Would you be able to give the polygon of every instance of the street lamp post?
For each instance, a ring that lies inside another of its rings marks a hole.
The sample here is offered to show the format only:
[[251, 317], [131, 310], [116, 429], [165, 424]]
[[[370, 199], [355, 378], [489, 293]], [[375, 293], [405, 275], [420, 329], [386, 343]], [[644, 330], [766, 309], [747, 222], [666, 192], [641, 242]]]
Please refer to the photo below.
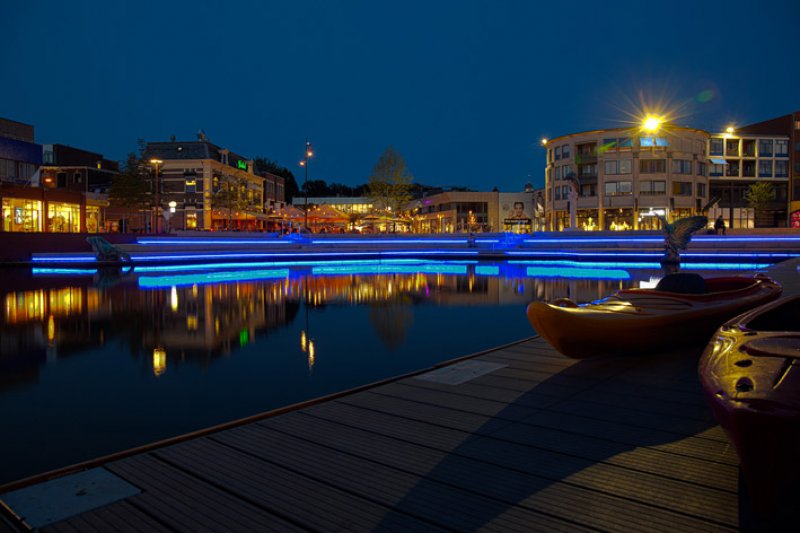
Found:
[[305, 195], [304, 210], [304, 227], [308, 230], [308, 185], [307, 187], [308, 179], [308, 166], [309, 160], [313, 155], [313, 153], [310, 141], [306, 138], [305, 147], [304, 158], [299, 162], [300, 166], [304, 167], [305, 171], [304, 186]]
[[163, 161], [159, 159], [151, 159], [149, 162], [155, 166], [155, 189], [154, 193], [155, 197], [155, 213], [154, 222], [155, 232], [159, 233], [160, 200], [159, 191], [159, 165], [163, 163]]

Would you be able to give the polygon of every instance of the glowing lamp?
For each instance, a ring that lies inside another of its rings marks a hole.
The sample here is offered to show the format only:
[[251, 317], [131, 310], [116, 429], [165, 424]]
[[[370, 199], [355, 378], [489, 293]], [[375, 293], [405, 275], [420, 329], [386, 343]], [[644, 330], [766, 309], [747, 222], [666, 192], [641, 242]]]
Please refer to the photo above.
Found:
[[153, 352], [152, 362], [153, 366], [153, 372], [155, 376], [159, 376], [164, 374], [166, 370], [166, 353], [164, 348], [159, 346], [154, 349]]
[[648, 115], [644, 120], [642, 124], [643, 130], [647, 132], [656, 132], [660, 127], [662, 122], [659, 118], [654, 116]]

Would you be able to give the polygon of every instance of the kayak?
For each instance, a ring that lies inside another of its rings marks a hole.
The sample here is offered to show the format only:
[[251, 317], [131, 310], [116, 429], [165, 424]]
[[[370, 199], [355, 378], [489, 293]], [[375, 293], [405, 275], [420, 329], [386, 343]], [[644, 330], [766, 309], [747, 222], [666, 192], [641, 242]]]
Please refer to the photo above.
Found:
[[600, 355], [641, 354], [694, 343], [702, 346], [722, 323], [747, 310], [778, 298], [783, 288], [779, 284], [761, 273], [751, 277], [721, 277], [704, 279], [697, 274], [678, 273], [667, 276], [653, 289], [627, 289], [618, 291], [615, 295], [584, 305], [579, 305], [565, 298], [551, 303], [533, 302], [527, 307], [527, 316], [534, 330], [562, 354], [574, 358], [586, 358]]
[[754, 512], [759, 515], [769, 515], [788, 489], [800, 481], [800, 458], [797, 453], [800, 448], [800, 296], [770, 303], [739, 316], [723, 325], [712, 338], [700, 360], [699, 372], [702, 388], [716, 418], [733, 443], [739, 457], [743, 476]]

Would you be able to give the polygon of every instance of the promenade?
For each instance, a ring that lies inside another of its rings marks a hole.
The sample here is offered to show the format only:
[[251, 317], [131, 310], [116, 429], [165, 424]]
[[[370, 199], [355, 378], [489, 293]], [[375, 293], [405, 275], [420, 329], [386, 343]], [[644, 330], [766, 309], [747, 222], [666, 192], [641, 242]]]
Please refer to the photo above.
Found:
[[[737, 456], [703, 400], [697, 376], [697, 360], [703, 347], [643, 357], [572, 360], [558, 354], [540, 338], [536, 337], [418, 373], [289, 409], [264, 414], [227, 427], [85, 464], [63, 477], [26, 486], [6, 486], [0, 498], [16, 518], [0, 526], [0, 530], [87, 531], [460, 531], [483, 530], [522, 531], [735, 531], [747, 522], [746, 501], [740, 493]], [[797, 259], [772, 266], [768, 272], [784, 285], [786, 296], [800, 293]]]

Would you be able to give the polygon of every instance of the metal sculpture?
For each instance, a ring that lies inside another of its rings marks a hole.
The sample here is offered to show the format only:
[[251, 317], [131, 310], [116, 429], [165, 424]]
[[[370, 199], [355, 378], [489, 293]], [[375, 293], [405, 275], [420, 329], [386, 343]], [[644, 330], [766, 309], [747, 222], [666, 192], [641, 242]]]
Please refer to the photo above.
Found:
[[665, 238], [664, 252], [664, 256], [661, 260], [661, 264], [666, 273], [678, 272], [680, 265], [680, 251], [686, 249], [691, 239], [691, 235], [695, 232], [706, 227], [708, 223], [707, 216], [695, 216], [678, 219], [674, 223], [669, 224], [666, 218], [659, 214], [655, 215], [661, 220]]

